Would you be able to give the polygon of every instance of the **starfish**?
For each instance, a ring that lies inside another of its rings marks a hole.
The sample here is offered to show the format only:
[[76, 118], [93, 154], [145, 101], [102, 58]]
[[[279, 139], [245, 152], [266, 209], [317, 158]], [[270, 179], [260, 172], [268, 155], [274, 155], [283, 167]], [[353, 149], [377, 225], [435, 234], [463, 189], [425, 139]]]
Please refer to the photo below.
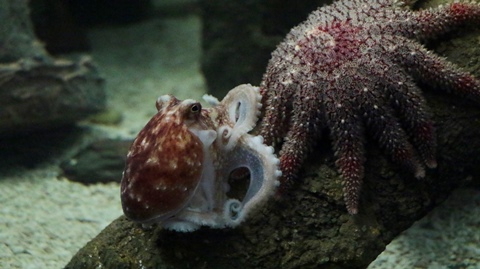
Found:
[[328, 128], [335, 152], [336, 164], [344, 181], [344, 196], [347, 209], [350, 214], [358, 214], [358, 203], [364, 172], [366, 133], [371, 134], [385, 152], [393, 161], [420, 178], [424, 176], [426, 167], [433, 168], [437, 166], [435, 154], [436, 140], [433, 123], [424, 98], [417, 82], [460, 95], [480, 102], [480, 81], [424, 47], [420, 41], [433, 39], [461, 25], [473, 24], [478, 26], [480, 22], [480, 7], [478, 3], [456, 2], [428, 10], [412, 11], [405, 3], [392, 0], [341, 0], [317, 10], [310, 14], [307, 20], [298, 26], [294, 27], [273, 53], [260, 87], [263, 96], [264, 116], [260, 125], [260, 133], [268, 145], [281, 145], [280, 156], [280, 165], [283, 175], [281, 181], [287, 183], [295, 179], [309, 151], [319, 138], [323, 129]]

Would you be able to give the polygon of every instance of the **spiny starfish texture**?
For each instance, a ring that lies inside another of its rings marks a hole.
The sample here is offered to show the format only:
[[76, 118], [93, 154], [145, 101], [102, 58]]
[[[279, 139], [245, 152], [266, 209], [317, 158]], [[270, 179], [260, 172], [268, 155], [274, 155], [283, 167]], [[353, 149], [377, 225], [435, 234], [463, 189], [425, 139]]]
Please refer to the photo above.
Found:
[[391, 0], [342, 0], [314, 11], [305, 22], [294, 28], [273, 53], [261, 85], [265, 114], [259, 130], [267, 144], [283, 143], [280, 152], [280, 166], [283, 173], [283, 181], [288, 182], [295, 178], [309, 150], [319, 139], [323, 128], [329, 129], [336, 157], [336, 163], [344, 180], [344, 192], [346, 205], [350, 214], [358, 213], [359, 194], [364, 173], [366, 133], [371, 134], [378, 144], [394, 161], [420, 178], [425, 174], [424, 165], [431, 168], [436, 167], [435, 149], [436, 143], [433, 123], [424, 98], [416, 82], [422, 82], [436, 89], [442, 89], [480, 102], [480, 81], [425, 48], [420, 42], [437, 37], [461, 25], [473, 24], [478, 29], [480, 22], [480, 7], [479, 3], [458, 2], [428, 10], [412, 11], [403, 3]]

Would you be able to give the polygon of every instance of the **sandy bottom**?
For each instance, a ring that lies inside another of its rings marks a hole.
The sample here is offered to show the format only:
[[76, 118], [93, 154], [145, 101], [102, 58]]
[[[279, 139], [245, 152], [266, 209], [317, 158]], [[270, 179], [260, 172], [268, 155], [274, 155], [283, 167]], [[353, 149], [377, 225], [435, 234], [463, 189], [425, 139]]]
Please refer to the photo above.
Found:
[[[87, 124], [80, 124], [79, 130], [81, 134], [71, 139], [73, 143], [63, 147], [51, 157], [32, 165], [14, 162], [0, 171], [0, 268], [62, 268], [77, 251], [113, 220], [122, 214], [120, 205], [118, 184], [102, 184], [86, 186], [63, 179], [58, 165], [60, 161], [90, 140], [96, 137], [134, 137], [155, 111], [154, 102], [159, 95], [170, 93], [181, 99], [191, 98], [199, 100], [205, 91], [205, 84], [199, 69], [200, 41], [200, 18], [194, 14], [159, 18], [123, 27], [115, 26], [94, 29], [89, 32], [93, 48], [92, 54], [107, 82], [107, 91], [110, 107], [123, 112], [124, 120], [118, 126], [110, 127]], [[480, 254], [480, 191], [470, 190], [459, 190], [447, 202], [404, 233], [388, 246], [386, 250], [369, 268], [480, 268], [477, 264]]]

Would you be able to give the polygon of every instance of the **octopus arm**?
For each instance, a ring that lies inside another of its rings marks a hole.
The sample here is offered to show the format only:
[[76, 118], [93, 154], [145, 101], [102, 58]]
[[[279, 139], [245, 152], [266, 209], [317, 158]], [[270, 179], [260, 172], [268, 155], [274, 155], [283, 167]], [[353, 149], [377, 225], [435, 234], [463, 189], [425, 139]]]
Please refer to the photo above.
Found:
[[228, 139], [225, 149], [228, 150], [232, 149], [237, 143], [240, 137], [252, 130], [255, 126], [260, 115], [261, 103], [261, 96], [258, 87], [254, 87], [249, 84], [244, 84], [236, 87], [229, 92], [222, 101], [221, 104], [226, 107], [226, 117], [229, 122], [233, 123], [233, 127], [227, 126], [227, 125], [220, 127], [219, 135], [224, 137], [218, 141], [223, 141], [223, 139]]
[[204, 157], [202, 174], [200, 182], [200, 193], [203, 197], [206, 202], [208, 210], [214, 208], [215, 176], [215, 170], [213, 162], [213, 157], [211, 154], [210, 148], [215, 140], [217, 136], [216, 132], [212, 130], [189, 130], [202, 141]]
[[224, 218], [226, 226], [236, 226], [241, 223], [252, 209], [264, 203], [270, 197], [274, 194], [276, 188], [279, 184], [277, 179], [282, 175], [278, 168], [279, 160], [275, 157], [273, 148], [263, 144], [263, 139], [261, 136], [249, 137], [243, 138], [240, 145], [235, 147], [230, 153], [225, 163], [223, 174], [229, 174], [233, 171], [239, 168], [247, 168], [250, 174], [249, 186], [245, 195], [241, 201], [236, 199], [228, 199], [224, 205]]

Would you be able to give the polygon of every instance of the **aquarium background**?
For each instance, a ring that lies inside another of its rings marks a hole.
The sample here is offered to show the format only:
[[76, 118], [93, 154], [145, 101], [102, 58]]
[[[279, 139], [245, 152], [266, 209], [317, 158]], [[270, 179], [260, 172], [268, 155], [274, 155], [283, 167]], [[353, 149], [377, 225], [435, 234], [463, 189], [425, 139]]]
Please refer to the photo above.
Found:
[[[252, 79], [252, 75], [218, 79], [224, 83], [214, 82], [215, 72], [202, 70], [202, 12], [197, 0], [154, 0], [138, 1], [136, 5], [120, 8], [120, 13], [110, 6], [100, 6], [101, 1], [85, 1], [83, 6], [72, 1], [71, 6], [86, 11], [54, 18], [51, 12], [54, 1], [31, 1], [32, 17], [38, 36], [44, 40], [47, 49], [56, 57], [77, 58], [84, 53], [91, 56], [105, 82], [106, 105], [104, 113], [92, 115], [77, 123], [38, 131], [0, 137], [0, 268], [63, 268], [75, 253], [122, 213], [119, 194], [120, 175], [114, 173], [101, 182], [82, 182], [78, 178], [94, 176], [77, 176], [88, 168], [79, 167], [83, 162], [81, 153], [90, 147], [91, 143], [102, 139], [125, 142], [115, 147], [124, 149], [156, 111], [155, 102], [158, 96], [169, 93], [180, 99], [199, 99], [209, 90], [204, 75], [208, 75], [211, 88], [220, 89], [224, 85]], [[458, 190], [444, 203], [389, 244], [386, 250], [367, 268], [480, 268], [480, 189], [469, 188]], [[270, 28], [273, 37], [262, 42], [262, 50], [267, 50], [280, 39], [281, 30]], [[98, 16], [87, 16], [84, 12], [93, 12], [102, 9]], [[122, 151], [110, 153], [115, 158], [122, 158]], [[94, 161], [88, 167], [97, 164], [101, 167], [108, 167], [109, 163], [100, 165]], [[52, 27], [59, 27], [54, 32], [45, 31]], [[71, 173], [65, 167], [78, 167]], [[58, 32], [67, 34], [60, 41]], [[233, 72], [237, 70], [227, 69], [222, 72]], [[255, 69], [246, 71], [256, 74]], [[234, 55], [236, 60], [243, 55]]]

